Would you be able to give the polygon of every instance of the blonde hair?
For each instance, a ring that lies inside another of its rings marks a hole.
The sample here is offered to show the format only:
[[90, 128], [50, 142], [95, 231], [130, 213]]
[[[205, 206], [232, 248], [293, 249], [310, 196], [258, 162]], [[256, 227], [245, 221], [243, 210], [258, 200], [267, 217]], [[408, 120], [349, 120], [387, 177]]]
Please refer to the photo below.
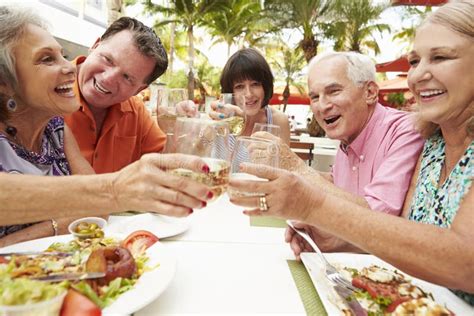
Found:
[[[441, 7], [436, 11], [430, 14], [420, 27], [428, 23], [440, 24], [472, 40], [474, 39], [474, 2], [471, 0], [460, 0], [450, 2]], [[438, 125], [430, 121], [423, 120], [420, 115], [417, 115], [416, 122], [417, 128], [422, 136], [426, 138], [430, 137], [439, 129]], [[468, 120], [467, 131], [470, 136], [474, 136], [474, 116]]]

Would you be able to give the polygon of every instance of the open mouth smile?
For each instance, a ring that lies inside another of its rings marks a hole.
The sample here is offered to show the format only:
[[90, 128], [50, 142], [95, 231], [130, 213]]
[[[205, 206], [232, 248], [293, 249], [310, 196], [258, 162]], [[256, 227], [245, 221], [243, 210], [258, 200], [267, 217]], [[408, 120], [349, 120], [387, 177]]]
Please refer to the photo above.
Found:
[[71, 81], [64, 83], [57, 86], [54, 90], [56, 93], [62, 96], [69, 97], [74, 97], [75, 95], [74, 90], [73, 92], [74, 81]]
[[334, 115], [336, 116], [331, 116], [324, 119], [325, 123], [328, 125], [330, 125], [336, 122], [341, 116], [339, 115]]
[[440, 96], [446, 93], [448, 91], [444, 90], [438, 89], [435, 89], [431, 90], [420, 91], [418, 95], [422, 98], [420, 99], [427, 100]]
[[94, 85], [95, 89], [101, 93], [106, 94], [110, 94], [111, 92], [101, 85], [100, 84], [95, 78], [94, 80]]

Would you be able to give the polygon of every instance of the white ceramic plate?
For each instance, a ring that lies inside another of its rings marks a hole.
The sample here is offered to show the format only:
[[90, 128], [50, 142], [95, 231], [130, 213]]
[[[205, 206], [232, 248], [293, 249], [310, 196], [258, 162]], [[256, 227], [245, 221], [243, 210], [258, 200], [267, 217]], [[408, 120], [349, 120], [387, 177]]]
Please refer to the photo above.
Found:
[[[324, 275], [324, 266], [316, 253], [302, 253], [301, 258], [314, 284], [328, 315], [343, 315], [342, 311], [338, 308], [337, 304], [338, 298], [333, 297], [336, 295], [329, 282]], [[410, 276], [412, 283], [418, 286], [425, 291], [432, 293], [435, 301], [447, 307], [457, 315], [474, 315], [474, 308], [469, 305], [446, 288], [415, 278]], [[389, 264], [374, 256], [361, 254], [339, 253], [327, 253], [325, 255], [329, 262], [338, 266], [352, 267], [358, 269], [369, 266], [373, 264], [393, 270], [399, 270]]]
[[[116, 315], [124, 315], [131, 314], [144, 307], [159, 297], [161, 293], [165, 290], [171, 281], [175, 273], [176, 265], [176, 259], [168, 252], [163, 244], [157, 242], [147, 250], [149, 259], [146, 265], [150, 267], [158, 267], [144, 273], [138, 280], [134, 287], [130, 290], [124, 293], [112, 304], [103, 310], [103, 314]], [[0, 249], [0, 252], [21, 251], [36, 251], [45, 249], [54, 242], [67, 242], [72, 239], [72, 235], [60, 235], [62, 236], [49, 237], [21, 243]]]
[[147, 230], [151, 232], [161, 239], [174, 236], [182, 233], [189, 229], [190, 225], [190, 217], [179, 218], [149, 213], [143, 213], [143, 214], [128, 216], [109, 216], [108, 224], [105, 229], [106, 234], [122, 234], [126, 236], [131, 233], [137, 230]]

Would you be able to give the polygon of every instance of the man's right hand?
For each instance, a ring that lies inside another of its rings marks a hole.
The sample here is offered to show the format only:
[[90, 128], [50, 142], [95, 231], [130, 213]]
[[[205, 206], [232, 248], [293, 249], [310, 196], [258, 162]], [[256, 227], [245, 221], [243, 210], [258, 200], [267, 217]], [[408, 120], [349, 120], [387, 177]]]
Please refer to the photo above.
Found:
[[206, 206], [207, 200], [212, 198], [210, 187], [187, 178], [167, 173], [166, 170], [171, 170], [181, 168], [192, 170], [196, 172], [203, 173], [209, 172], [209, 168], [203, 160], [198, 157], [180, 154], [145, 154], [140, 160], [133, 163], [118, 172], [110, 174], [112, 181], [110, 181], [110, 188], [118, 210], [130, 210], [154, 212], [166, 215], [181, 217], [186, 216], [192, 213], [194, 209], [198, 209]]

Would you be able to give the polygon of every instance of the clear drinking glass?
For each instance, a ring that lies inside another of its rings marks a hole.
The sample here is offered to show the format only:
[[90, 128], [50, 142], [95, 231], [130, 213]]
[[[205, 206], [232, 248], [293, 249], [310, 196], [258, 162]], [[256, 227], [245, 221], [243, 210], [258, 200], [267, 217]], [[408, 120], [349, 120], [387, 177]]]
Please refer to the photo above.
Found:
[[[235, 179], [253, 180], [262, 181], [267, 181], [267, 179], [263, 179], [247, 173], [240, 172], [240, 164], [244, 162], [248, 162], [277, 168], [279, 160], [279, 150], [276, 142], [269, 140], [251, 137], [241, 136], [237, 138], [231, 157], [231, 173], [230, 178]], [[230, 197], [249, 196], [259, 196], [262, 194], [258, 192], [239, 192], [229, 189], [228, 193]]]
[[[243, 132], [245, 125], [245, 96], [242, 94], [225, 93], [221, 93], [219, 99], [219, 103], [218, 112], [223, 113], [225, 117], [221, 120], [229, 124], [230, 133], [237, 136]], [[242, 110], [241, 113], [237, 113], [237, 109], [233, 108], [236, 106]]]
[[226, 191], [229, 179], [230, 167], [229, 161], [230, 157], [228, 141], [229, 131], [228, 124], [220, 121], [207, 120], [195, 118], [178, 117], [176, 121], [174, 136], [174, 142], [177, 153], [189, 154], [199, 156], [206, 162], [210, 169], [208, 174], [194, 172], [190, 170], [181, 168], [175, 169], [170, 171], [171, 173], [190, 178], [194, 180], [209, 185], [214, 195], [213, 199], [217, 199], [220, 195]]
[[182, 88], [174, 88], [172, 89], [164, 88], [159, 90], [158, 89], [157, 104], [158, 109], [157, 112], [157, 117], [158, 123], [160, 127], [166, 134], [174, 132], [174, 128], [176, 120], [178, 114], [176, 109], [176, 105], [180, 102], [188, 100], [187, 90]]
[[280, 126], [271, 124], [259, 123], [255, 123], [253, 128], [252, 133], [253, 134], [257, 132], [262, 131], [267, 132], [277, 137], [280, 137], [281, 131], [281, 130]]

